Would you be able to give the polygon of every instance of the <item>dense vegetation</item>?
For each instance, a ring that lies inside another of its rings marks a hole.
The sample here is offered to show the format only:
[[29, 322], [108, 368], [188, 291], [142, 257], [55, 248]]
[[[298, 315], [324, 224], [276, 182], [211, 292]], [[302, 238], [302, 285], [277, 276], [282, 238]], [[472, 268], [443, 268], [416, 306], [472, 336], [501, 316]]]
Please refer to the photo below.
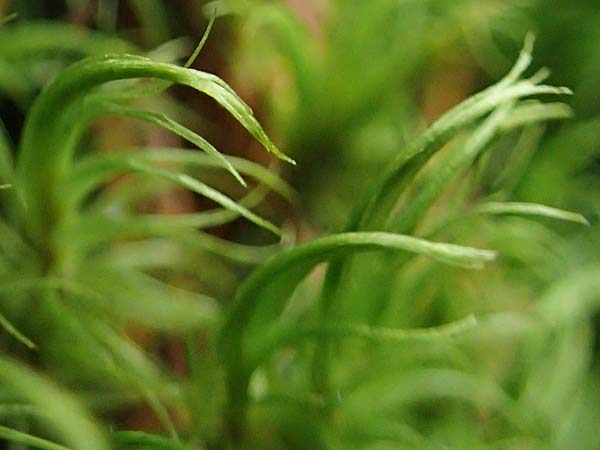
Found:
[[600, 304], [599, 213], [600, 98], [595, 76], [600, 66], [600, 11], [594, 1], [344, 0], [294, 2], [258, 0], [180, 1], [73, 0], [64, 2], [0, 1], [0, 298], [0, 437], [6, 449], [91, 450], [126, 449], [600, 449], [600, 388], [597, 309]]

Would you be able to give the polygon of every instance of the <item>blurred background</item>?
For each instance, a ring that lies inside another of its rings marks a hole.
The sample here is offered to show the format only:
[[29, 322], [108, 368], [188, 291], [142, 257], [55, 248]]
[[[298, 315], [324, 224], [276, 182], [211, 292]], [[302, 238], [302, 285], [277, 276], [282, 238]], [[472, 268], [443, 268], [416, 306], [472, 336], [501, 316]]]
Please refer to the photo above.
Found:
[[[158, 60], [184, 61], [201, 38], [213, 13], [217, 17], [207, 42], [193, 67], [220, 75], [248, 103], [277, 145], [298, 162], [296, 166], [277, 165], [236, 121], [205, 97], [175, 86], [158, 105], [199, 132], [219, 149], [273, 168], [296, 189], [298, 200], [290, 205], [274, 197], [261, 206], [262, 213], [285, 226], [298, 242], [342, 229], [352, 209], [393, 157], [452, 106], [499, 80], [513, 66], [528, 31], [536, 35], [531, 75], [541, 68], [550, 68], [549, 84], [572, 88], [563, 119], [525, 127], [520, 133], [500, 136], [489, 152], [439, 200], [421, 223], [406, 228], [411, 234], [499, 250], [497, 265], [472, 275], [414, 262], [394, 271], [386, 258], [359, 257], [354, 260], [341, 314], [349, 320], [396, 327], [420, 327], [445, 323], [473, 313], [487, 318], [478, 330], [460, 339], [458, 351], [440, 347], [378, 345], [377, 350], [353, 343], [341, 347], [333, 370], [336, 382], [354, 393], [344, 418], [335, 423], [344, 438], [334, 438], [309, 420], [273, 406], [269, 420], [257, 409], [256, 422], [275, 421], [277, 432], [257, 433], [255, 448], [487, 448], [581, 450], [600, 449], [600, 84], [600, 3], [596, 0], [237, 0], [204, 1], [194, 0], [0, 0], [0, 15], [17, 14], [2, 30], [0, 55], [0, 115], [10, 140], [18, 142], [26, 112], [40, 89], [61, 69], [87, 54], [69, 37], [61, 44], [41, 46], [30, 33], [32, 53], [11, 55], [11, 33], [27, 22], [70, 24], [83, 34], [92, 29], [115, 39], [100, 51], [150, 52]], [[467, 209], [482, 199], [535, 202], [584, 214], [591, 226], [507, 216], [447, 222], [454, 211]], [[108, 152], [134, 144], [152, 146], [184, 146], [180, 139], [166, 132], [121, 119], [101, 119], [88, 138], [91, 149]], [[253, 266], [197, 254], [200, 273], [177, 281], [226, 302]], [[187, 374], [182, 340], [133, 326], [127, 333], [176, 377]], [[136, 206], [139, 211], [173, 214], [210, 209], [213, 204], [185, 191], [169, 189]], [[101, 414], [127, 428], [160, 432], [161, 426], [145, 406], [125, 401]], [[269, 369], [270, 384], [296, 394], [303, 392], [306, 382], [287, 375], [303, 355], [282, 353]], [[386, 411], [429, 440], [427, 444], [385, 421], [378, 422], [379, 438], [368, 443], [357, 425], [373, 411]], [[248, 244], [268, 243], [268, 238], [241, 219], [211, 230], [212, 235]], [[317, 273], [302, 286], [303, 292], [314, 293], [323, 274]], [[181, 428], [194, 427], [184, 411], [180, 413]], [[233, 181], [209, 178], [235, 192]], [[502, 395], [487, 383], [492, 380], [504, 389]], [[119, 183], [106, 187], [119, 193]], [[536, 322], [539, 310], [546, 322]], [[210, 402], [199, 393], [198, 402]]]

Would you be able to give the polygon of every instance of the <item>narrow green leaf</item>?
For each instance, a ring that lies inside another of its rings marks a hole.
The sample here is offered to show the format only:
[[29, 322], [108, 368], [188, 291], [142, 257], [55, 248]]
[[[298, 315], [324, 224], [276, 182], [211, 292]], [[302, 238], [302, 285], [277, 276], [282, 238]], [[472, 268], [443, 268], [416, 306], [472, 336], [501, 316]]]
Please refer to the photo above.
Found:
[[246, 186], [245, 182], [231, 163], [211, 144], [205, 139], [196, 133], [163, 114], [131, 108], [124, 107], [116, 104], [91, 102], [90, 107], [97, 115], [110, 115], [133, 118], [154, 124], [168, 130], [192, 143], [205, 152], [220, 161], [225, 168], [239, 181], [242, 186]]
[[384, 227], [387, 230], [404, 233], [412, 233], [425, 214], [452, 179], [463, 174], [472, 164], [477, 157], [486, 147], [495, 135], [501, 122], [507, 117], [513, 106], [512, 102], [503, 105], [487, 118], [484, 122], [469, 138], [465, 144], [443, 156], [433, 169], [416, 181], [414, 189], [415, 195], [409, 199], [408, 204], [398, 204], [398, 207], [391, 211]]
[[[409, 236], [379, 232], [360, 232], [358, 233], [343, 233], [320, 238], [289, 250], [278, 255], [262, 266], [249, 277], [239, 289], [237, 299], [230, 313], [229, 324], [225, 325], [223, 338], [227, 340], [226, 334], [230, 327], [234, 327], [240, 330], [239, 323], [247, 323], [252, 315], [254, 309], [261, 300], [261, 291], [265, 290], [271, 284], [277, 282], [277, 277], [294, 268], [302, 269], [301, 278], [317, 264], [342, 256], [347, 256], [360, 251], [379, 250], [392, 250], [409, 252], [428, 257], [446, 264], [468, 268], [481, 268], [484, 263], [494, 259], [495, 253], [491, 251], [443, 243], [437, 243]], [[279, 298], [278, 303], [284, 303], [287, 299]], [[288, 288], [293, 290], [295, 285]]]
[[344, 231], [356, 231], [369, 220], [376, 206], [381, 211], [383, 197], [397, 197], [398, 193], [425, 163], [446, 143], [462, 129], [478, 120], [502, 104], [521, 98], [539, 94], [568, 94], [572, 93], [568, 88], [537, 85], [531, 80], [517, 81], [531, 61], [531, 46], [534, 38], [528, 37], [517, 61], [510, 72], [498, 83], [470, 97], [446, 113], [432, 124], [420, 137], [397, 156], [372, 190], [358, 206], [354, 211]]
[[[539, 74], [528, 80], [518, 81], [531, 62], [531, 51], [534, 38], [529, 34], [519, 57], [510, 72], [496, 84], [470, 97], [440, 117], [417, 139], [398, 154], [372, 188], [354, 208], [343, 231], [354, 232], [359, 230], [378, 229], [387, 222], [393, 206], [425, 165], [440, 149], [462, 130], [476, 122], [500, 106], [529, 96], [541, 94], [571, 94], [570, 90], [563, 87], [555, 87], [536, 84], [543, 80]], [[339, 294], [340, 282], [347, 266], [345, 260], [333, 261], [328, 268], [322, 292], [321, 311], [322, 318], [325, 323]], [[320, 346], [325, 353], [329, 347], [325, 339]], [[320, 370], [319, 378], [327, 377], [327, 370]]]
[[279, 229], [273, 224], [257, 215], [217, 190], [185, 174], [162, 169], [158, 169], [148, 165], [136, 162], [130, 162], [130, 166], [133, 170], [150, 175], [163, 178], [188, 189], [193, 192], [200, 194], [212, 200], [225, 208], [234, 212], [254, 223], [259, 226], [268, 230], [277, 235], [281, 235]]
[[553, 120], [567, 119], [573, 116], [573, 111], [569, 105], [560, 102], [548, 103], [534, 101], [532, 102], [524, 102], [516, 107], [511, 113], [503, 122], [500, 127], [503, 131], [507, 131], [535, 123]]
[[0, 19], [0, 26], [2, 26], [11, 21], [17, 18], [17, 14], [16, 13], [13, 13], [6, 15], [1, 18]]
[[255, 366], [262, 362], [276, 349], [282, 346], [296, 343], [303, 339], [328, 336], [338, 339], [345, 339], [356, 338], [365, 340], [398, 342], [413, 341], [433, 341], [458, 335], [474, 328], [477, 324], [476, 318], [472, 314], [463, 319], [447, 324], [435, 327], [415, 329], [401, 329], [349, 324], [324, 324], [306, 325], [281, 322], [271, 327], [267, 336], [259, 341], [251, 352], [250, 358]]
[[512, 193], [526, 172], [534, 155], [539, 148], [545, 129], [544, 124], [538, 124], [524, 128], [519, 136], [517, 141], [512, 149], [504, 167], [500, 171], [491, 187], [491, 191], [498, 192]]
[[472, 212], [479, 214], [485, 214], [502, 215], [506, 214], [521, 215], [529, 215], [556, 219], [574, 222], [589, 226], [590, 225], [586, 218], [581, 214], [563, 210], [543, 205], [533, 203], [517, 202], [489, 202], [475, 208]]
[[[132, 201], [131, 197], [137, 198], [131, 187], [132, 183], [139, 187], [139, 180], [135, 179], [130, 182], [123, 182], [116, 191], [110, 195], [105, 194], [95, 201], [91, 212], [81, 215], [71, 227], [66, 227], [59, 237], [64, 239], [68, 242], [92, 243], [132, 237], [155, 236], [166, 236], [185, 231], [205, 229], [223, 225], [231, 222], [241, 217], [237, 212], [224, 208], [217, 208], [197, 213], [184, 213], [173, 215], [152, 214], [132, 216], [128, 214], [128, 207]], [[254, 208], [263, 201], [268, 191], [263, 185], [259, 185], [239, 200], [238, 204], [248, 209]]]
[[148, 404], [163, 427], [170, 435], [171, 439], [177, 442], [180, 441], [177, 430], [166, 407], [163, 403], [151, 389], [143, 389], [143, 394]]
[[247, 398], [247, 385], [250, 375], [254, 368], [248, 360], [245, 345], [251, 338], [248, 332], [257, 323], [253, 320], [260, 315], [259, 331], [264, 329], [268, 323], [276, 318], [291, 293], [299, 282], [319, 263], [350, 255], [360, 251], [377, 250], [388, 250], [405, 251], [422, 255], [447, 264], [463, 267], [476, 268], [493, 259], [494, 252], [449, 244], [435, 243], [408, 236], [377, 232], [343, 233], [314, 240], [277, 255], [254, 272], [241, 286], [220, 334], [220, 345], [224, 364], [228, 372], [228, 387], [232, 404], [243, 411]]
[[89, 58], [71, 66], [60, 74], [43, 92], [37, 99], [25, 124], [19, 157], [17, 174], [18, 188], [28, 208], [29, 230], [35, 243], [44, 248], [43, 237], [53, 225], [54, 221], [61, 213], [61, 200], [59, 192], [65, 173], [70, 165], [73, 154], [71, 125], [65, 121], [74, 117], [68, 114], [77, 111], [81, 100], [99, 86], [112, 81], [141, 78], [157, 79], [188, 86], [212, 97], [249, 131], [268, 151], [289, 162], [294, 162], [278, 150], [263, 130], [250, 109], [224, 81], [214, 75], [169, 64], [154, 62], [146, 58], [131, 55], [109, 56]]
[[15, 327], [4, 315], [0, 313], [0, 326], [3, 327], [6, 331], [23, 344], [30, 349], [33, 350], [37, 349], [37, 346], [26, 336]]
[[206, 28], [200, 41], [196, 47], [194, 51], [190, 56], [184, 65], [185, 68], [190, 68], [193, 64], [199, 55], [203, 48], [209, 36], [214, 24], [216, 17], [216, 10], [214, 10], [210, 16], [209, 22]]
[[116, 375], [120, 382], [124, 381], [127, 389], [134, 387], [140, 398], [148, 402], [147, 392], [150, 386], [157, 389], [164, 378], [158, 366], [142, 348], [121, 332], [116, 330], [105, 322], [96, 319], [89, 316], [79, 316], [79, 321], [83, 318], [87, 319], [88, 335], [93, 336], [95, 340], [94, 345], [98, 353], [107, 352], [111, 357], [103, 361], [104, 370], [108, 369], [112, 376]]
[[190, 234], [179, 236], [176, 240], [191, 249], [197, 248], [226, 258], [236, 262], [244, 264], [257, 265], [262, 263], [274, 256], [282, 249], [281, 244], [267, 245], [245, 245], [218, 238], [209, 234], [196, 232]]
[[69, 448], [52, 442], [35, 436], [12, 429], [4, 426], [0, 426], [0, 438], [9, 441], [44, 450], [70, 450]]
[[[131, 149], [111, 155], [102, 154], [87, 157], [77, 163], [65, 183], [64, 190], [65, 196], [72, 196], [73, 202], [77, 202], [91, 191], [98, 188], [115, 176], [131, 170], [131, 161], [148, 164], [153, 163], [171, 163], [192, 167], [212, 169], [222, 167], [221, 163], [211, 156], [190, 150], [175, 148], [148, 148], [146, 149]], [[270, 170], [249, 160], [230, 156], [225, 156], [229, 163], [237, 171], [251, 177], [267, 186], [290, 201], [296, 201], [297, 195], [289, 185]]]

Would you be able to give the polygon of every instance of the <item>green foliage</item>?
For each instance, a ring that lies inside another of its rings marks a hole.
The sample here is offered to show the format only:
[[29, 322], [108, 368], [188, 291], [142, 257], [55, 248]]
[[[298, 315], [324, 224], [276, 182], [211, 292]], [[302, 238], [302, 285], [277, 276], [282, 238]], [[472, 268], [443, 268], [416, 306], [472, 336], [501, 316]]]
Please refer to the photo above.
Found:
[[[494, 34], [521, 35], [524, 12], [510, 2], [491, 2], [489, 11], [471, 0], [418, 2], [335, 0], [320, 31], [311, 30], [282, 3], [255, 1], [218, 1], [205, 6], [218, 14], [237, 13], [252, 49], [241, 45], [237, 70], [279, 95], [270, 67], [283, 63], [291, 80], [272, 111], [271, 126], [298, 164], [292, 177], [297, 193], [272, 170], [247, 159], [224, 155], [164, 101], [176, 84], [208, 96], [276, 158], [294, 164], [266, 134], [250, 107], [218, 76], [189, 68], [205, 43], [208, 31], [184, 67], [150, 57], [178, 60], [179, 45], [142, 55], [131, 45], [108, 35], [56, 24], [6, 24], [0, 31], [0, 90], [28, 112], [17, 148], [0, 127], [1, 218], [0, 223], [0, 325], [4, 331], [0, 361], [0, 438], [16, 449], [234, 448], [393, 449], [490, 448], [591, 449], [595, 444], [598, 390], [593, 317], [598, 309], [597, 206], [592, 199], [598, 177], [586, 172], [597, 156], [596, 121], [574, 122], [542, 142], [545, 123], [579, 115], [566, 104], [544, 100], [571, 90], [544, 84], [545, 68], [526, 78], [534, 40], [529, 35], [513, 68], [498, 82], [454, 106], [421, 131], [409, 85], [418, 77], [426, 60], [462, 38], [491, 73], [504, 66]], [[121, 152], [97, 153], [96, 124], [107, 117], [164, 131], [197, 148], [125, 144]], [[271, 191], [294, 205], [308, 205], [307, 223], [339, 230], [295, 243], [292, 229], [276, 225], [281, 219], [266, 206]], [[175, 214], [149, 213], [144, 206], [175, 188], [209, 200], [208, 209]], [[166, 37], [168, 23], [141, 2], [132, 1], [150, 42]], [[144, 342], [146, 334], [185, 349], [184, 369], [174, 370], [155, 347]], [[243, 218], [259, 237], [233, 243], [230, 234], [210, 232]], [[98, 24], [106, 32], [116, 27], [117, 2], [98, 2]], [[147, 429], [123, 422], [123, 410], [139, 406], [157, 423]], [[331, 196], [356, 183], [345, 200], [329, 209]], [[36, 78], [32, 72], [50, 63], [56, 68]], [[549, 144], [541, 156], [535, 153], [541, 142]], [[501, 17], [517, 21], [513, 26], [501, 25]], [[313, 182], [325, 175], [329, 186]], [[466, 36], [454, 38], [458, 25]]]
[[[185, 85], [211, 97], [274, 154], [291, 162], [270, 141], [246, 104], [219, 77], [203, 72], [126, 53], [87, 58], [68, 67], [46, 86], [29, 110], [14, 163], [8, 140], [3, 138], [3, 180], [12, 184], [4, 194], [6, 210], [2, 223], [3, 256], [2, 267], [4, 305], [2, 323], [5, 329], [32, 350], [36, 350], [51, 374], [74, 387], [92, 386], [96, 389], [129, 389], [145, 398], [167, 429], [176, 430], [154, 389], [169, 384], [169, 375], [123, 334], [125, 324], [136, 323], [147, 328], [184, 335], [214, 328], [221, 318], [221, 307], [214, 299], [173, 285], [140, 270], [115, 266], [112, 245], [135, 238], [138, 244], [150, 245], [159, 236], [165, 246], [190, 246], [235, 259], [263, 260], [254, 255], [260, 250], [193, 233], [198, 227], [222, 224], [244, 217], [278, 235], [280, 229], [250, 210], [265, 196], [261, 192], [271, 187], [289, 198], [293, 195], [287, 184], [258, 164], [225, 156], [198, 134], [165, 115], [127, 105], [161, 92], [173, 84]], [[105, 201], [101, 213], [96, 207], [94, 194], [110, 180], [132, 173], [178, 186], [213, 200], [219, 208], [203, 213], [171, 217], [137, 216], [131, 208], [123, 209], [115, 219]], [[108, 448], [104, 431], [100, 431], [78, 403], [49, 388], [28, 371], [2, 358], [2, 376], [10, 394], [52, 414], [46, 428], [56, 430], [59, 437], [74, 448]], [[132, 151], [113, 156], [87, 155], [81, 148], [92, 124], [106, 116], [130, 118], [156, 125], [188, 140], [206, 153], [206, 158], [190, 149], [157, 148], [152, 151]], [[71, 53], [86, 55], [118, 50], [114, 39], [55, 24], [42, 25], [21, 25], [3, 30], [3, 63], [15, 60], [25, 65], [29, 55], [41, 56], [73, 47]], [[193, 176], [194, 169], [227, 170], [245, 187], [239, 171], [257, 179], [254, 198], [239, 203], [228, 195]], [[35, 447], [57, 448], [61, 446], [3, 427], [3, 438]], [[57, 31], [68, 44], [47, 39]], [[21, 332], [11, 322], [16, 320], [27, 331]]]
[[[41, 418], [63, 436], [66, 442], [76, 448], [95, 450], [102, 450], [108, 447], [103, 435], [98, 427], [79, 403], [66, 393], [59, 389], [50, 382], [33, 373], [29, 370], [5, 357], [0, 360], [0, 378], [21, 401], [27, 401], [34, 407], [43, 412]], [[57, 449], [62, 447], [6, 428], [1, 426], [0, 432], [3, 438], [19, 442], [39, 448], [50, 448]]]

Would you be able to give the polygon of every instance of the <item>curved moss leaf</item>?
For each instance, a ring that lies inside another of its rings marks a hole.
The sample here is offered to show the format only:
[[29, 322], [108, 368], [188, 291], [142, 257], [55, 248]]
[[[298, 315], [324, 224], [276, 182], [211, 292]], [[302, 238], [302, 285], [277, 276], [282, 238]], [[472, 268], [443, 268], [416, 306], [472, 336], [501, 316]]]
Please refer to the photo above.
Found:
[[452, 337], [474, 328], [477, 324], [475, 317], [471, 315], [464, 319], [436, 327], [412, 329], [401, 329], [355, 324], [323, 324], [307, 325], [287, 323], [278, 323], [271, 327], [267, 336], [257, 343], [252, 351], [251, 359], [254, 366], [263, 361], [277, 348], [281, 346], [295, 343], [308, 338], [327, 336], [337, 339], [350, 339], [355, 338], [372, 341], [398, 342], [415, 341], [432, 341]]
[[102, 84], [112, 81], [140, 78], [153, 78], [191, 87], [212, 97], [251, 133], [267, 150], [288, 161], [293, 162], [276, 148], [255, 118], [251, 110], [224, 81], [214, 75], [169, 64], [154, 62], [146, 58], [131, 55], [109, 56], [90, 58], [73, 65], [60, 74], [37, 99], [32, 108], [25, 125], [17, 167], [17, 187], [28, 208], [30, 232], [37, 244], [43, 246], [42, 237], [52, 225], [61, 209], [59, 192], [61, 183], [70, 165], [73, 149], [70, 144], [72, 139], [70, 129], [73, 125], [65, 121], [74, 118], [68, 113], [74, 111], [85, 96]]
[[239, 181], [242, 186], [246, 186], [245, 182], [238, 172], [225, 156], [204, 138], [193, 131], [175, 121], [164, 114], [124, 107], [119, 105], [104, 102], [99, 104], [94, 104], [90, 105], [97, 115], [110, 115], [133, 118], [146, 122], [154, 124], [171, 132], [195, 145], [200, 149], [216, 159]]
[[280, 235], [280, 230], [275, 225], [259, 216], [233, 200], [229, 197], [217, 190], [185, 174], [157, 168], [131, 160], [130, 165], [132, 170], [166, 179], [191, 191], [204, 196], [227, 209], [236, 213], [259, 226], [268, 230], [277, 235]]
[[[254, 324], [255, 334], [265, 330], [267, 324], [277, 316], [298, 283], [319, 263], [350, 255], [360, 251], [377, 250], [385, 250], [406, 251], [429, 257], [440, 262], [461, 267], [476, 268], [493, 259], [494, 252], [449, 244], [435, 243], [408, 236], [377, 232], [343, 233], [318, 239], [277, 255], [254, 272], [242, 285], [220, 334], [220, 344], [225, 366], [228, 371], [228, 380], [232, 404], [243, 408], [247, 397], [247, 384], [253, 368], [249, 363], [244, 343], [252, 338], [248, 334]], [[260, 318], [259, 323], [253, 322], [255, 318]]]
[[30, 349], [33, 350], [37, 349], [37, 345], [33, 342], [26, 336], [15, 327], [4, 315], [0, 313], [0, 326], [6, 330], [7, 332], [24, 345]]
[[443, 155], [435, 168], [418, 180], [414, 188], [415, 196], [405, 205], [397, 211], [396, 208], [391, 211], [386, 222], [385, 229], [405, 233], [411, 233], [452, 179], [463, 174], [471, 165], [475, 159], [486, 147], [495, 135], [500, 124], [508, 115], [513, 105], [509, 102], [496, 110], [469, 138], [465, 144], [447, 155]]
[[[223, 166], [215, 158], [195, 151], [177, 148], [149, 148], [147, 149], [134, 149], [113, 155], [95, 155], [85, 158], [77, 163], [69, 177], [65, 182], [64, 191], [66, 195], [73, 197], [73, 202], [77, 202], [91, 191], [99, 187], [113, 177], [131, 170], [130, 161], [146, 164], [158, 163], [156, 164], [169, 163], [178, 164], [185, 167], [215, 169]], [[281, 195], [289, 201], [295, 201], [297, 195], [289, 185], [270, 170], [254, 162], [241, 158], [226, 156], [227, 161], [236, 171], [249, 176], [262, 183]]]
[[519, 215], [543, 217], [579, 223], [585, 225], [590, 225], [586, 218], [581, 214], [547, 206], [534, 203], [518, 202], [487, 202], [473, 210], [473, 213], [497, 215]]
[[46, 450], [70, 450], [69, 448], [44, 439], [3, 426], [0, 426], [0, 437], [1, 439], [39, 449]]

